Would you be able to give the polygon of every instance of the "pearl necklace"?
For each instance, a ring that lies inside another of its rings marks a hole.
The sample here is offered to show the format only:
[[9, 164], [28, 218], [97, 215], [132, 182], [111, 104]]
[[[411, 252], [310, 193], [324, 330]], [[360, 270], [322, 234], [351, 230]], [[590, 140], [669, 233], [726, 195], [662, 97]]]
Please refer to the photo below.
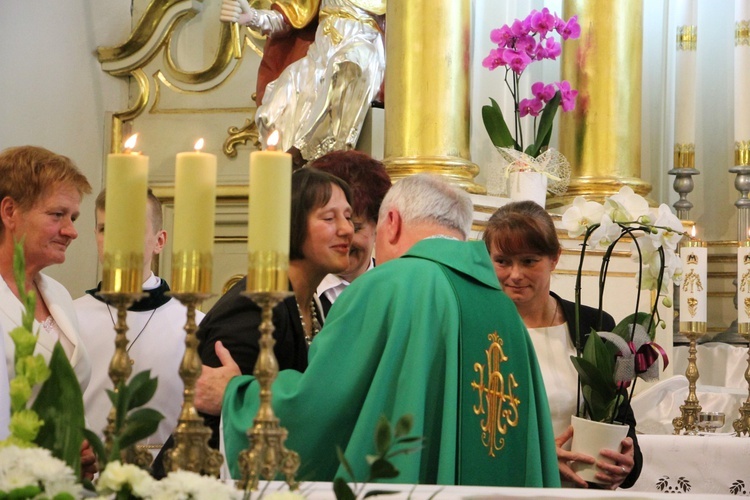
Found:
[[311, 298], [310, 302], [311, 322], [312, 320], [311, 331], [309, 336], [306, 331], [306, 324], [304, 320], [299, 302], [295, 300], [297, 306], [301, 324], [308, 347], [312, 342], [314, 338], [320, 331], [321, 327], [318, 317], [317, 309], [315, 303], [314, 298]]

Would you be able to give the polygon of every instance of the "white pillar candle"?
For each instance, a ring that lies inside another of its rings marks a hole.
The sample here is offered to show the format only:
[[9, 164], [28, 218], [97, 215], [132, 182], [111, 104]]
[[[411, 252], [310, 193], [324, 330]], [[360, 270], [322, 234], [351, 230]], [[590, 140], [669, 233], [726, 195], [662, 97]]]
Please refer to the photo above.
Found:
[[279, 133], [273, 132], [266, 151], [255, 151], [250, 154], [249, 177], [248, 247], [249, 261], [248, 291], [266, 290], [266, 291], [286, 289], [287, 284], [280, 282], [288, 266], [290, 236], [292, 158], [290, 154], [275, 150], [276, 139], [272, 136]]
[[140, 276], [143, 263], [147, 195], [148, 157], [132, 150], [135, 146], [135, 134], [126, 143], [126, 152], [109, 154], [107, 158], [106, 175], [106, 196], [105, 205], [106, 221], [104, 241], [104, 265], [105, 275], [113, 276], [111, 280], [107, 279], [103, 285], [103, 291], [112, 292], [129, 292], [140, 291], [140, 283], [137, 283], [137, 289], [131, 290], [136, 285], [129, 283], [129, 278], [119, 278], [120, 272], [107, 273], [107, 270], [133, 271], [132, 267], [137, 267], [137, 276]]
[[697, 10], [695, 0], [678, 0], [676, 4], [677, 16], [677, 40], [675, 79], [675, 144], [694, 144], [695, 140], [696, 94], [697, 66], [696, 42], [697, 36], [696, 16]]
[[203, 145], [203, 139], [199, 139], [194, 152], [181, 152], [176, 155], [173, 246], [173, 254], [184, 253], [212, 254], [213, 250], [215, 221], [216, 178], [217, 166], [217, 159], [215, 155], [199, 151]]
[[739, 243], [737, 259], [737, 290], [738, 328], [740, 333], [750, 333], [750, 240], [746, 240]]
[[[743, 149], [746, 153], [750, 146], [750, 96], [747, 91], [750, 87], [750, 0], [735, 0], [735, 12], [734, 87], [734, 127], [735, 149]], [[750, 165], [750, 155], [746, 154], [735, 158], [735, 165]]]
[[680, 327], [682, 332], [684, 323], [704, 323], [703, 332], [705, 332], [705, 324], [707, 320], [707, 248], [706, 243], [697, 239], [692, 239], [681, 246], [680, 253], [683, 269], [683, 276], [680, 288]]

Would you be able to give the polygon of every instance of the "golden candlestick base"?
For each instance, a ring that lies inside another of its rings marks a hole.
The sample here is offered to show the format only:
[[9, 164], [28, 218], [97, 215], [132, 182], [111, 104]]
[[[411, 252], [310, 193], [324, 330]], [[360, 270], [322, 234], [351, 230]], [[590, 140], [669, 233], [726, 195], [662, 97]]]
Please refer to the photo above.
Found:
[[197, 351], [198, 341], [196, 334], [198, 328], [195, 318], [196, 306], [211, 295], [202, 293], [185, 293], [173, 292], [170, 294], [187, 307], [187, 321], [185, 326], [186, 336], [186, 349], [179, 370], [184, 386], [184, 399], [178, 423], [174, 433], [174, 447], [164, 456], [164, 466], [166, 471], [186, 470], [218, 477], [223, 460], [221, 453], [217, 450], [211, 448], [208, 443], [212, 431], [204, 425], [203, 419], [198, 413], [194, 404], [196, 382], [202, 372], [202, 364]]
[[[128, 340], [126, 335], [128, 330], [127, 321], [127, 310], [135, 301], [147, 296], [142, 292], [98, 292], [100, 296], [109, 304], [117, 309], [117, 321], [115, 327], [115, 351], [111, 360], [108, 373], [113, 384], [113, 390], [117, 393], [119, 383], [127, 381], [132, 372], [132, 364], [127, 350]], [[143, 468], [149, 467], [153, 459], [152, 455], [145, 449], [137, 449], [134, 445], [121, 451], [121, 456], [123, 463], [131, 463]], [[108, 424], [104, 430], [105, 440], [105, 449], [108, 455], [111, 451], [113, 444], [113, 436], [115, 429], [116, 411], [113, 406], [107, 418]]]
[[[745, 435], [750, 436], [750, 343], [748, 349], [748, 366], [745, 372], [745, 379], [748, 384], [748, 399], [743, 403], [739, 409], [740, 417], [733, 422], [733, 427], [738, 437], [745, 436]], [[738, 323], [738, 332], [750, 341], [750, 324], [746, 323]]]
[[699, 374], [696, 362], [697, 358], [697, 346], [696, 342], [698, 337], [706, 333], [706, 322], [698, 322], [682, 323], [681, 321], [680, 326], [681, 333], [687, 337], [689, 341], [689, 349], [688, 364], [685, 375], [689, 383], [689, 391], [683, 405], [680, 406], [681, 416], [674, 418], [672, 422], [674, 429], [673, 434], [677, 435], [681, 434], [694, 435], [698, 433], [698, 421], [702, 408], [699, 403], [696, 393], [696, 382], [699, 378]]
[[244, 490], [257, 490], [260, 477], [272, 481], [278, 473], [283, 474], [287, 483], [293, 491], [298, 485], [294, 477], [300, 465], [300, 459], [298, 454], [285, 448], [284, 443], [288, 431], [279, 425], [279, 420], [274, 414], [271, 403], [271, 386], [278, 373], [278, 363], [273, 350], [274, 340], [272, 335], [274, 328], [272, 321], [272, 309], [282, 300], [292, 294], [288, 292], [245, 292], [247, 296], [262, 308], [262, 319], [259, 329], [261, 334], [259, 355], [253, 373], [260, 386], [260, 405], [252, 427], [248, 429], [249, 448], [240, 453], [238, 460], [242, 475], [239, 487]]

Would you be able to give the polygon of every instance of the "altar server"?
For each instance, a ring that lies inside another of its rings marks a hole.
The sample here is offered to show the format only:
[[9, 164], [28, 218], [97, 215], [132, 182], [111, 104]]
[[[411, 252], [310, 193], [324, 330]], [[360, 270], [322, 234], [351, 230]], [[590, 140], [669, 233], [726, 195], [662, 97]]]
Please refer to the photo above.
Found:
[[[425, 437], [425, 448], [392, 459], [399, 472], [396, 482], [544, 487], [560, 486], [554, 440], [546, 396], [533, 347], [513, 303], [501, 291], [486, 249], [481, 242], [466, 242], [472, 222], [472, 204], [467, 194], [434, 176], [418, 175], [399, 180], [386, 196], [381, 207], [376, 238], [376, 254], [380, 264], [357, 279], [333, 304], [327, 323], [311, 348], [306, 372], [282, 371], [273, 385], [273, 407], [283, 426], [290, 432], [285, 445], [300, 454], [302, 464], [297, 476], [309, 480], [327, 480], [346, 475], [337, 458], [336, 445], [342, 448], [358, 479], [367, 477], [366, 455], [374, 453], [373, 431], [382, 414], [392, 422], [409, 413], [414, 417], [413, 433]], [[198, 384], [197, 404], [206, 412], [222, 412], [227, 461], [234, 477], [239, 476], [238, 453], [249, 445], [245, 434], [259, 406], [259, 384], [249, 375], [240, 376], [236, 366], [227, 358], [224, 367], [205, 370]], [[223, 404], [212, 405], [214, 392], [224, 393]]]
[[[158, 377], [158, 387], [148, 406], [161, 412], [164, 416], [156, 432], [140, 445], [159, 450], [177, 424], [183, 399], [183, 383], [178, 372], [185, 348], [185, 324], [187, 320], [187, 310], [179, 301], [166, 295], [170, 289], [166, 281], [151, 272], [152, 263], [162, 251], [167, 239], [167, 234], [163, 227], [162, 205], [158, 199], [149, 189], [147, 200], [147, 212], [144, 258], [142, 274], [143, 289], [149, 295], [135, 302], [127, 311], [128, 341], [127, 350], [132, 362], [133, 374], [150, 369], [152, 377]], [[115, 348], [115, 324], [117, 320], [117, 309], [103, 301], [97, 294], [101, 288], [101, 281], [96, 288], [87, 290], [85, 295], [74, 301], [81, 328], [81, 337], [92, 358], [92, 371], [91, 380], [84, 394], [84, 406], [89, 428], [102, 437], [112, 405], [106, 391], [113, 388], [108, 372]], [[104, 236], [106, 227], [105, 198], [107, 194], [103, 190], [96, 199], [96, 237], [99, 260], [103, 259]], [[196, 310], [196, 321], [200, 322], [204, 314]]]

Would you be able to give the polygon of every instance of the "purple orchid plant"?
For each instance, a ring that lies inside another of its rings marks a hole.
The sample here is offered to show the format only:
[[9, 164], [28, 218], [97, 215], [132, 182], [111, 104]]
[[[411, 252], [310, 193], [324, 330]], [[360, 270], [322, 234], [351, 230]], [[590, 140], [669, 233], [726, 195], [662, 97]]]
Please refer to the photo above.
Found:
[[[491, 71], [505, 66], [505, 83], [514, 100], [513, 135], [510, 130], [496, 101], [490, 97], [491, 104], [481, 108], [485, 127], [494, 145], [499, 148], [513, 148], [535, 158], [549, 145], [554, 117], [559, 106], [566, 112], [574, 109], [577, 93], [567, 81], [549, 83], [537, 82], [531, 85], [531, 97], [522, 98], [520, 80], [527, 67], [534, 62], [547, 59], [554, 60], [562, 53], [561, 43], [554, 38], [555, 32], [564, 40], [579, 38], [581, 30], [575, 15], [567, 21], [550, 12], [546, 7], [540, 11], [534, 10], [523, 20], [516, 19], [513, 23], [491, 31], [490, 40], [497, 45], [481, 63]], [[521, 119], [528, 116], [534, 117], [534, 135], [533, 140], [525, 149]]]

